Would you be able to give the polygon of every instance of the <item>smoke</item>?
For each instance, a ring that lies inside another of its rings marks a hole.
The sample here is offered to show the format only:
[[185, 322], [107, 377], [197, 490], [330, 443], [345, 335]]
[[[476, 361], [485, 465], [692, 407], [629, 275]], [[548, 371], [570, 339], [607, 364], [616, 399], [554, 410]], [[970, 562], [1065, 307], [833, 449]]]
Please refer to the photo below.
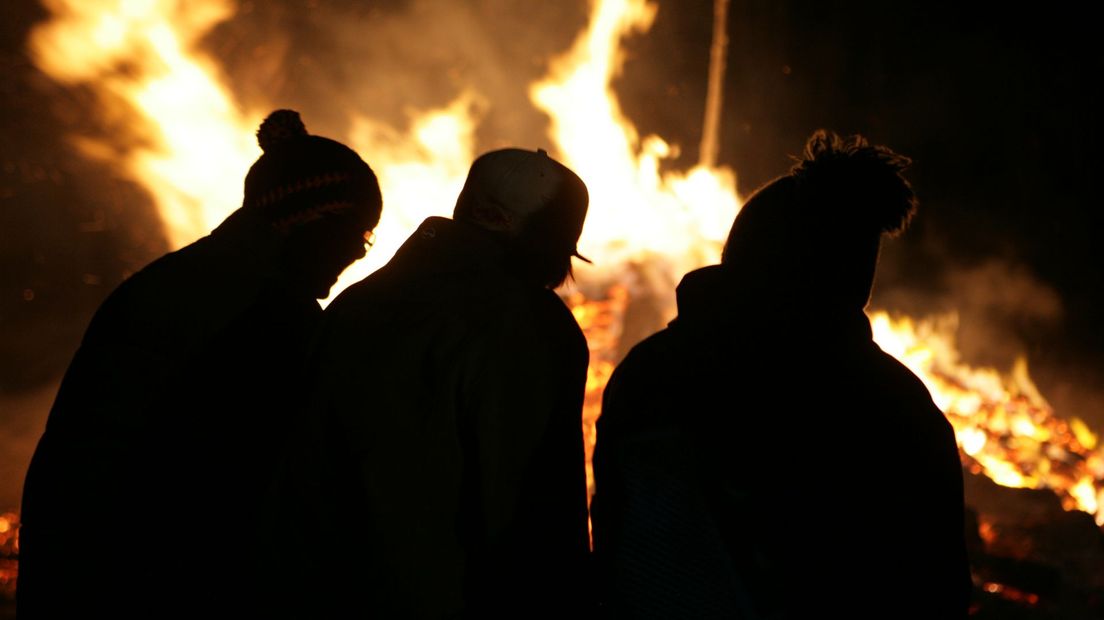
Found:
[[959, 344], [962, 354], [983, 364], [1006, 365], [1009, 360], [1030, 351], [1038, 340], [1039, 332], [1053, 330], [1062, 317], [1062, 302], [1054, 289], [1035, 278], [1025, 266], [992, 261], [974, 267], [949, 271], [944, 275], [945, 289], [939, 299], [939, 303], [957, 307], [960, 320]]
[[994, 258], [972, 266], [947, 266], [937, 259], [918, 267], [916, 253], [898, 254], [891, 250], [884, 254], [871, 307], [917, 317], [934, 317], [954, 320], [957, 347], [963, 361], [975, 367], [988, 366], [1007, 373], [1019, 358], [1027, 359], [1031, 376], [1057, 415], [1064, 418], [1079, 417], [1095, 429], [1104, 428], [1104, 391], [1100, 387], [1102, 378], [1098, 366], [1068, 350], [1069, 336], [1066, 332], [1066, 306], [1057, 290], [1041, 280], [1023, 263]]
[[[261, 114], [277, 106], [301, 109], [310, 131], [339, 138], [345, 136], [353, 119], [364, 116], [404, 131], [415, 114], [444, 106], [466, 92], [476, 92], [484, 106], [478, 139], [480, 151], [509, 144], [528, 147], [548, 146], [547, 122], [528, 100], [528, 85], [546, 73], [548, 59], [568, 48], [587, 20], [587, 3], [521, 3], [499, 0], [457, 3], [444, 0], [415, 0], [385, 3], [307, 3], [310, 10], [271, 3], [243, 3], [235, 17], [216, 28], [204, 42], [210, 54], [218, 58], [227, 75], [227, 83], [244, 107]], [[373, 154], [363, 154], [370, 163]]]
[[915, 316], [955, 316], [958, 324], [957, 341], [962, 358], [970, 364], [1010, 368], [1017, 358], [1030, 353], [1041, 335], [1057, 328], [1063, 315], [1063, 306], [1059, 295], [1053, 288], [1041, 281], [1024, 265], [995, 259], [965, 267], [947, 267], [934, 263], [927, 266], [931, 273], [918, 282], [911, 277], [916, 266], [903, 270], [900, 265], [901, 257], [896, 256], [891, 261], [882, 260], [873, 306], [893, 312], [901, 312]]

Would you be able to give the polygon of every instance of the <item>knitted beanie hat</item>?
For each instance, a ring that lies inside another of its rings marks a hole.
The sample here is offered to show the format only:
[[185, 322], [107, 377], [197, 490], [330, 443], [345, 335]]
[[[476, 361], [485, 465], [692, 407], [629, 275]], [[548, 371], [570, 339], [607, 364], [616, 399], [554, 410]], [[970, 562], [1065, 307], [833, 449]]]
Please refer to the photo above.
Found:
[[327, 217], [348, 215], [363, 217], [369, 229], [375, 227], [379, 220], [382, 200], [378, 182], [372, 170], [353, 150], [335, 140], [308, 134], [298, 112], [290, 110], [276, 110], [263, 121], [257, 132], [258, 142], [264, 152], [250, 169], [245, 179], [243, 209], [258, 214], [278, 229], [289, 230]]

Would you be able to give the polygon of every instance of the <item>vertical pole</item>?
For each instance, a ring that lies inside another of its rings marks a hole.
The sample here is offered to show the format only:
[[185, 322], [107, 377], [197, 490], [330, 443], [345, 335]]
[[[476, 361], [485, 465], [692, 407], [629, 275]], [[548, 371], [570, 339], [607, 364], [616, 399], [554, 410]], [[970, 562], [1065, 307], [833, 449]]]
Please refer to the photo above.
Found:
[[705, 167], [713, 167], [716, 163], [719, 150], [719, 135], [723, 98], [724, 76], [728, 41], [726, 31], [729, 0], [714, 0], [714, 15], [706, 103], [698, 165]]

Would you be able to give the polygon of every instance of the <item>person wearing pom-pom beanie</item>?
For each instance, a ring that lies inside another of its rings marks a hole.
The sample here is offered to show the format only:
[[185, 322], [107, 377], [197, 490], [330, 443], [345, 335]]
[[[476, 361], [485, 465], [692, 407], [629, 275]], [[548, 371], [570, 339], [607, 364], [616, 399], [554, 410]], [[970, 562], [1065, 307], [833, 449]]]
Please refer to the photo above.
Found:
[[27, 475], [22, 509], [21, 562], [16, 602], [20, 618], [105, 617], [197, 617], [249, 609], [256, 584], [250, 582], [257, 556], [259, 512], [278, 459], [286, 423], [297, 397], [308, 348], [322, 313], [316, 300], [326, 297], [339, 274], [367, 251], [364, 243], [379, 220], [382, 201], [376, 176], [354, 151], [336, 141], [308, 134], [296, 111], [276, 110], [257, 130], [263, 153], [246, 175], [243, 204], [208, 236], [159, 259], [124, 281], [98, 309], [64, 378]]
[[667, 328], [636, 346], [614, 372], [605, 391], [594, 460], [596, 492], [592, 505], [594, 543], [604, 604], [614, 618], [965, 618], [971, 587], [965, 544], [962, 472], [953, 431], [919, 379], [875, 345], [864, 309], [870, 296], [882, 236], [902, 231], [916, 208], [913, 191], [901, 173], [910, 161], [857, 135], [845, 139], [822, 131], [812, 135], [794, 169], [753, 194], [732, 225], [721, 264], [688, 273], [677, 288], [678, 316]]

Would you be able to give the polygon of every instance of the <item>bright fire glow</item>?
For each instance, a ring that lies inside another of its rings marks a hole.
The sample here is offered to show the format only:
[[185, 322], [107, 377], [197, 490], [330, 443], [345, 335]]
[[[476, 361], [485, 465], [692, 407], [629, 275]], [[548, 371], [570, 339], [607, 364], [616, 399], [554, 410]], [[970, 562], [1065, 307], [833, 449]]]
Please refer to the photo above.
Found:
[[123, 144], [77, 136], [74, 143], [87, 155], [117, 163], [152, 194], [158, 206], [170, 244], [178, 248], [207, 233], [240, 204], [244, 173], [260, 153], [252, 132], [264, 114], [243, 115], [220, 81], [216, 62], [193, 51], [198, 41], [213, 27], [234, 14], [234, 3], [224, 0], [47, 0], [45, 4], [55, 18], [33, 31], [30, 46], [36, 62], [45, 73], [66, 84], [93, 86], [99, 97], [104, 124], [131, 137]]
[[872, 315], [873, 336], [883, 350], [900, 360], [922, 380], [955, 429], [964, 462], [974, 473], [983, 473], [999, 484], [1012, 487], [1049, 488], [1061, 495], [1066, 509], [1079, 509], [1096, 516], [1098, 523], [1104, 525], [1104, 512], [1099, 510], [1104, 498], [1104, 450], [1097, 449], [1097, 438], [1079, 418], [1065, 420], [1057, 417], [1029, 377], [1026, 362], [1021, 359], [1008, 374], [1003, 375], [992, 369], [976, 369], [960, 362], [955, 346], [953, 320], [915, 322], [907, 318], [894, 319], [882, 311]]
[[[602, 388], [627, 344], [645, 334], [625, 334], [624, 318], [631, 303], [647, 295], [658, 328], [674, 312], [673, 287], [686, 271], [717, 261], [722, 241], [740, 205], [731, 169], [695, 167], [687, 171], [661, 171], [661, 161], [672, 158], [678, 149], [659, 136], [641, 136], [621, 110], [610, 83], [622, 66], [621, 40], [649, 29], [659, 8], [646, 0], [593, 0], [589, 23], [569, 50], [552, 60], [548, 76], [529, 87], [531, 102], [550, 117], [551, 151], [579, 173], [591, 190], [591, 208], [580, 247], [597, 265], [579, 268], [577, 288], [566, 297], [592, 348], [584, 426], [589, 464]], [[44, 0], [53, 17], [34, 31], [29, 45], [37, 66], [59, 83], [89, 87], [98, 95], [97, 114], [112, 138], [72, 137], [81, 152], [111, 163], [149, 191], [158, 206], [170, 244], [177, 248], [207, 233], [240, 204], [244, 173], [260, 153], [253, 137], [256, 126], [268, 109], [243, 111], [221, 79], [218, 62], [197, 48], [204, 35], [238, 10], [233, 0]], [[876, 313], [872, 318], [877, 342], [920, 376], [955, 428], [966, 466], [1006, 486], [1054, 489], [1069, 509], [1081, 508], [1104, 522], [1104, 455], [1096, 435], [1080, 419], [1059, 420], [1028, 377], [1025, 362], [1006, 375], [990, 369], [973, 369], [959, 361], [949, 326]], [[344, 275], [334, 293], [383, 264], [424, 216], [449, 214], [478, 146], [475, 137], [481, 116], [491, 107], [477, 92], [462, 91], [444, 108], [413, 113], [407, 128], [397, 129], [361, 113], [350, 113], [349, 135], [337, 136], [363, 154], [380, 177], [385, 207], [373, 252]]]
[[549, 76], [531, 87], [530, 94], [534, 103], [551, 117], [550, 134], [566, 163], [587, 182], [592, 204], [580, 244], [583, 253], [611, 271], [620, 269], [628, 262], [658, 255], [672, 274], [680, 274], [718, 260], [721, 243], [738, 209], [734, 174], [728, 169], [693, 168], [689, 173], [659, 173], [660, 160], [673, 156], [673, 148], [658, 135], [640, 139], [634, 125], [623, 116], [610, 82], [622, 65], [621, 40], [632, 33], [649, 29], [658, 6], [641, 0], [610, 0], [593, 4], [590, 23], [569, 52], [553, 60]]

